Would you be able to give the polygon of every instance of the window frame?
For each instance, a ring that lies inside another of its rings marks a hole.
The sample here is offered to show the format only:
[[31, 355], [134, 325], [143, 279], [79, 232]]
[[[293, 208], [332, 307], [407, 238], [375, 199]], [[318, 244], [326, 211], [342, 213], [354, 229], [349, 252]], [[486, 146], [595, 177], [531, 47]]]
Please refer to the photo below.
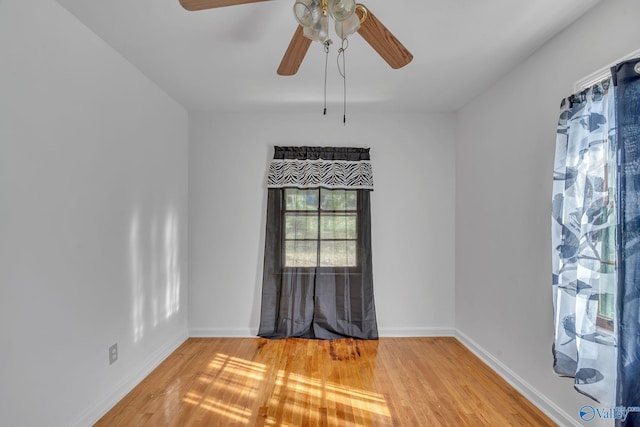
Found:
[[[285, 187], [282, 193], [282, 199], [281, 220], [283, 225], [280, 238], [281, 244], [281, 264], [284, 271], [300, 270], [312, 272], [319, 271], [328, 271], [337, 269], [341, 270], [356, 271], [360, 268], [360, 259], [361, 245], [359, 240], [360, 236], [360, 196], [357, 189], [337, 188], [327, 188], [323, 187], [309, 188]], [[331, 215], [344, 213], [353, 215], [355, 218], [355, 225], [356, 229], [354, 238], [321, 238], [322, 229], [321, 224], [322, 213]], [[324, 266], [320, 264], [321, 260], [321, 242], [353, 242], [355, 246], [355, 263], [352, 265], [346, 265]], [[316, 262], [315, 266], [290, 266], [286, 264], [286, 241], [301, 241], [316, 242]], [[287, 214], [310, 215], [315, 215], [318, 221], [317, 230], [317, 235], [315, 239], [307, 238], [303, 238], [299, 239], [286, 237], [286, 220]], [[321, 196], [323, 191], [340, 191], [353, 192], [355, 196], [356, 205], [354, 209], [345, 209], [341, 210], [327, 209], [322, 209], [321, 204]], [[313, 191], [317, 192], [318, 202], [317, 209], [309, 210], [291, 209], [287, 209], [287, 190], [298, 190]]]

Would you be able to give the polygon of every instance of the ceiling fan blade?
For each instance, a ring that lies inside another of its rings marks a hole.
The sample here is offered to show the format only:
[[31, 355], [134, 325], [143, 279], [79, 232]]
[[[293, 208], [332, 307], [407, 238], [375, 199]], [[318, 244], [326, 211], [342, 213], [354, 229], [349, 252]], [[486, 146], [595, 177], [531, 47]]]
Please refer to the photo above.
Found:
[[358, 3], [357, 11], [361, 20], [361, 24], [358, 32], [378, 53], [392, 68], [397, 69], [407, 65], [414, 57], [391, 32], [366, 8], [362, 5]]
[[303, 35], [303, 27], [299, 24], [283, 57], [277, 72], [278, 75], [287, 76], [296, 74], [308, 50], [311, 43], [311, 40], [307, 38]]
[[179, 1], [183, 8], [190, 11], [194, 11], [215, 8], [238, 5], [262, 1], [269, 1], [267, 0], [179, 0]]

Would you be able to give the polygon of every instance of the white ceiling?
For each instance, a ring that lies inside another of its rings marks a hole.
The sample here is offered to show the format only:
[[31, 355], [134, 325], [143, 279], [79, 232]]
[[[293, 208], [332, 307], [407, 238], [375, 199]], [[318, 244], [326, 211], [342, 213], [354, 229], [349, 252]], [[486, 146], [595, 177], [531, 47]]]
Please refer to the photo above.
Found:
[[[56, 0], [174, 98], [190, 110], [227, 110], [289, 108], [321, 108], [323, 101], [324, 52], [320, 43], [313, 43], [297, 75], [290, 77], [277, 76], [276, 70], [297, 25], [292, 14], [293, 0], [278, 0], [193, 12], [182, 9], [177, 0]], [[346, 53], [347, 91], [349, 105], [384, 110], [455, 111], [598, 2], [592, 0], [362, 0], [372, 13], [414, 54], [414, 60], [402, 69], [392, 70], [358, 34], [352, 36]], [[330, 55], [327, 93], [330, 103], [341, 103], [343, 86], [336, 66], [337, 44], [333, 43]]]

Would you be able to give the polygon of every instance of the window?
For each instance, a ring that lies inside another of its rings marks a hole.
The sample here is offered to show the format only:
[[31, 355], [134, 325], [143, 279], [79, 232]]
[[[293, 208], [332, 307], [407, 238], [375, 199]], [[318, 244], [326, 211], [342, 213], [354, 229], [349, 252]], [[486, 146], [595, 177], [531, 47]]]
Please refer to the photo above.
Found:
[[306, 189], [286, 188], [284, 192], [284, 230], [283, 234], [284, 260], [284, 267], [355, 267], [357, 263], [357, 190]]
[[[614, 296], [616, 285], [615, 277], [616, 259], [616, 253], [615, 234], [614, 227], [607, 227], [599, 230], [595, 233], [601, 240], [599, 259], [598, 259], [601, 276], [598, 282], [598, 310], [596, 320], [596, 325], [600, 328], [600, 332], [607, 333], [612, 333], [614, 326], [615, 300]], [[614, 215], [615, 208], [614, 203], [615, 196], [614, 191], [614, 185], [611, 185], [610, 180], [615, 180], [607, 165], [612, 161], [609, 157], [609, 153], [611, 153], [610, 142], [605, 140], [601, 151], [602, 159], [605, 171], [603, 175], [603, 187], [609, 190], [602, 201], [601, 214], [601, 220], [605, 223], [611, 223], [610, 216]]]

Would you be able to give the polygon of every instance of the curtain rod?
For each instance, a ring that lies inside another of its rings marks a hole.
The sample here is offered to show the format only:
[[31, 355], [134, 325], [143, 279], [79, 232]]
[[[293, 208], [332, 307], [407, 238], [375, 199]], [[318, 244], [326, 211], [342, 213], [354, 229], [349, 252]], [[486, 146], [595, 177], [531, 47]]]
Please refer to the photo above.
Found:
[[575, 82], [573, 89], [573, 93], [579, 92], [585, 89], [606, 78], [611, 76], [610, 69], [617, 64], [628, 60], [640, 57], [640, 49], [638, 49], [620, 58], [606, 66], [591, 74]]

